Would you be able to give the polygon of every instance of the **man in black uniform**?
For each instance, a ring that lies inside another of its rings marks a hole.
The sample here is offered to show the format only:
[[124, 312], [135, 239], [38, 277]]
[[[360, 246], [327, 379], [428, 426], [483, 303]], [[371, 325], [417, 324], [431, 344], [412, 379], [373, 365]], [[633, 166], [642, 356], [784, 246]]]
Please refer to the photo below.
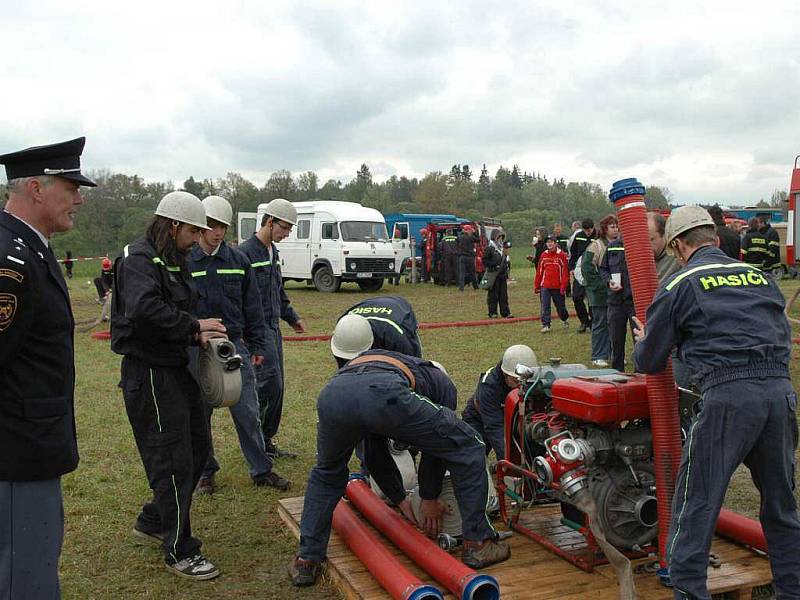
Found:
[[441, 282], [443, 286], [448, 286], [457, 282], [458, 253], [457, 238], [455, 234], [449, 229], [441, 238], [442, 256], [442, 278]]
[[[372, 350], [352, 360], [336, 373], [321, 392], [317, 401], [318, 422], [317, 463], [310, 473], [300, 527], [301, 533], [299, 552], [289, 565], [288, 571], [293, 584], [299, 586], [311, 585], [315, 582], [328, 545], [333, 511], [344, 492], [348, 475], [348, 463], [356, 443], [365, 437], [376, 436], [398, 440], [417, 447], [421, 452], [420, 469], [420, 494], [426, 504], [436, 505], [445, 468], [450, 471], [463, 523], [464, 548], [461, 559], [471, 568], [482, 568], [508, 558], [511, 550], [505, 543], [496, 541], [496, 534], [485, 514], [488, 497], [488, 482], [485, 469], [484, 445], [474, 430], [455, 415], [456, 389], [449, 377], [429, 361], [389, 351]], [[409, 520], [416, 522], [399, 473], [384, 443], [382, 464], [377, 468], [372, 464], [373, 477], [390, 500], [399, 507]]]
[[769, 222], [770, 215], [766, 213], [758, 215], [760, 223], [759, 233], [762, 235], [766, 243], [767, 253], [763, 266], [764, 270], [770, 271], [781, 266], [780, 245], [780, 241], [779, 236], [776, 230], [772, 228]]
[[775, 591], [778, 598], [800, 598], [800, 524], [794, 492], [795, 452], [798, 440], [797, 399], [789, 377], [791, 331], [784, 313], [784, 297], [774, 281], [755, 267], [729, 258], [718, 248], [714, 222], [703, 208], [685, 205], [672, 213], [666, 225], [667, 244], [685, 267], [667, 280], [659, 289], [647, 313], [647, 335], [639, 322], [633, 356], [639, 373], [663, 372], [672, 349], [677, 346], [678, 356], [690, 370], [703, 396], [701, 409], [687, 435], [673, 499], [673, 516], [665, 552], [676, 599], [711, 599], [707, 589], [708, 554], [718, 516], [730, 478], [740, 463], [746, 464], [761, 495], [760, 519], [767, 541]]
[[80, 158], [86, 138], [80, 138], [66, 142], [32, 148], [0, 156], [0, 163], [6, 166], [9, 194], [5, 208], [0, 214], [0, 388], [4, 391], [0, 397], [0, 600], [23, 598], [60, 598], [58, 567], [64, 528], [60, 476], [76, 469], [78, 462], [73, 401], [75, 376], [73, 338], [74, 323], [67, 286], [48, 240], [53, 233], [71, 230], [75, 213], [83, 202], [78, 186], [96, 186], [80, 173]]
[[463, 226], [457, 238], [458, 256], [458, 284], [460, 292], [464, 290], [465, 283], [470, 282], [474, 289], [478, 290], [478, 284], [475, 273], [475, 245], [481, 241], [475, 232], [473, 226], [467, 224]]
[[633, 326], [632, 318], [635, 314], [632, 292], [622, 238], [619, 237], [609, 243], [598, 270], [601, 278], [607, 285], [609, 289], [607, 300], [607, 317], [611, 356], [611, 367], [619, 371], [624, 371], [625, 359], [625, 347], [628, 328]]
[[[577, 264], [586, 249], [594, 238], [594, 224], [593, 219], [587, 218], [582, 221], [581, 225], [582, 229], [578, 230], [574, 235], [569, 250], [568, 266], [570, 273], [574, 272]], [[591, 329], [592, 320], [591, 315], [585, 304], [586, 292], [584, 285], [575, 279], [573, 280], [572, 297], [577, 315], [581, 323], [578, 333], [582, 333]]]
[[138, 539], [162, 546], [166, 567], [177, 575], [196, 580], [210, 579], [219, 575], [219, 570], [200, 552], [201, 541], [192, 535], [190, 516], [192, 495], [206, 463], [210, 446], [206, 409], [200, 397], [198, 385], [188, 369], [188, 347], [192, 344], [206, 344], [212, 337], [224, 337], [225, 327], [217, 318], [196, 319], [192, 314], [196, 298], [186, 263], [186, 255], [197, 240], [201, 230], [207, 229], [205, 209], [198, 198], [185, 191], [174, 191], [163, 197], [144, 236], [124, 248], [114, 267], [113, 309], [111, 323], [111, 349], [122, 356], [120, 384], [128, 417], [152, 493], [152, 499], [143, 506], [132, 531]]
[[726, 225], [722, 209], [717, 204], [708, 209], [708, 212], [714, 221], [719, 242], [719, 248], [729, 257], [739, 261], [741, 246], [741, 239], [735, 232]]
[[527, 367], [536, 367], [538, 363], [534, 352], [530, 347], [523, 345], [513, 345], [505, 351], [501, 361], [481, 375], [476, 390], [468, 401], [462, 415], [463, 420], [475, 429], [485, 442], [487, 455], [493, 449], [498, 460], [504, 460], [505, 454], [504, 413], [505, 399], [509, 392], [518, 387], [520, 383], [515, 373], [516, 365], [521, 364]]

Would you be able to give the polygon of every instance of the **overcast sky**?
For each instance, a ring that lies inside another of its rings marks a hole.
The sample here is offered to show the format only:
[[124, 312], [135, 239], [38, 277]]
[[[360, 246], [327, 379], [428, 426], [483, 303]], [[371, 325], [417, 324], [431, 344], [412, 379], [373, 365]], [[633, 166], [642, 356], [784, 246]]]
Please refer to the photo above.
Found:
[[365, 161], [378, 181], [396, 175], [418, 176], [465, 162], [477, 174], [484, 162], [492, 174], [500, 164], [574, 181], [591, 181], [608, 189], [614, 180], [635, 176], [647, 185], [667, 186], [677, 202], [750, 203], [788, 186], [792, 162], [800, 150], [800, 2], [748, 2], [658, 1], [388, 2], [317, 1], [257, 2], [86, 1], [60, 2], [2, 0], [0, 152], [87, 135], [84, 165], [178, 183], [238, 171], [260, 186], [274, 170], [316, 171], [322, 182], [331, 177], [347, 182]]

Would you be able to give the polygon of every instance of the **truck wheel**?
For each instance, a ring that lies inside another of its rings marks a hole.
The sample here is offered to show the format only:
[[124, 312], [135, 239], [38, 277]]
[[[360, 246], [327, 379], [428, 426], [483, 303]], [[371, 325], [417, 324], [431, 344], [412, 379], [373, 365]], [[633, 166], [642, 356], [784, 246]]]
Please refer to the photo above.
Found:
[[356, 282], [362, 291], [372, 292], [380, 290], [382, 288], [384, 281], [382, 278], [375, 278], [371, 279], [360, 280]]
[[333, 293], [339, 290], [341, 283], [341, 278], [334, 275], [330, 267], [326, 266], [321, 266], [313, 273], [313, 281], [315, 288], [319, 291], [329, 293]]

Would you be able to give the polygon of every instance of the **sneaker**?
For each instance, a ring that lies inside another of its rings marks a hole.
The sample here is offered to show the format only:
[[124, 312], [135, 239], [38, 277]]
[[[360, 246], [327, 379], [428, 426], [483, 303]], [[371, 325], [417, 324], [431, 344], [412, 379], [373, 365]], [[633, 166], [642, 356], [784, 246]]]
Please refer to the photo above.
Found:
[[212, 495], [215, 491], [215, 479], [213, 473], [212, 475], [206, 476], [201, 477], [196, 486], [194, 493], [198, 495]]
[[167, 569], [182, 577], [197, 580], [205, 580], [212, 579], [220, 575], [220, 570], [212, 563], [201, 554], [196, 554], [194, 556], [177, 561], [168, 558], [165, 562]]
[[606, 368], [610, 365], [609, 364], [606, 360], [602, 359], [597, 359], [599, 360], [592, 360], [592, 365], [599, 368]]
[[143, 544], [158, 546], [162, 545], [165, 534], [163, 533], [150, 533], [142, 530], [134, 526], [132, 533], [134, 537], [134, 542], [139, 545], [145, 545]]
[[562, 324], [564, 330], [569, 330], [569, 322], [567, 321], [563, 321]]
[[498, 315], [496, 314], [489, 314], [488, 317], [490, 319], [494, 319], [498, 317]]
[[551, 331], [551, 326], [549, 325], [544, 325], [541, 329], [541, 333], [547, 333]]
[[287, 567], [287, 571], [292, 584], [297, 587], [307, 587], [315, 584], [320, 572], [320, 564], [309, 560], [302, 559], [296, 555], [290, 562]]
[[273, 487], [281, 491], [287, 491], [291, 485], [290, 481], [282, 477], [273, 471], [253, 478], [253, 484], [257, 487]]
[[514, 315], [510, 313], [509, 314], [504, 316], [503, 318], [509, 319], [514, 318]]
[[279, 458], [297, 458], [297, 454], [280, 448], [272, 441], [269, 441], [266, 445], [265, 450], [267, 455], [274, 459]]
[[507, 560], [511, 553], [509, 544], [488, 539], [482, 542], [468, 541], [464, 540], [464, 546], [462, 552], [462, 562], [466, 565], [473, 569], [482, 569], [490, 565]]

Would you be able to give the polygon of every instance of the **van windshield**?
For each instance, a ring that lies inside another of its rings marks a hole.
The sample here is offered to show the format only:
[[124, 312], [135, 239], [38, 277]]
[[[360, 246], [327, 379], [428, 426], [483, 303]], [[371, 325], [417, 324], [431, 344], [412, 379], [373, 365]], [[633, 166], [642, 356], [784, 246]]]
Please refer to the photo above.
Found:
[[380, 241], [386, 241], [388, 236], [385, 223], [375, 222], [346, 221], [340, 223], [342, 241], [351, 242]]

